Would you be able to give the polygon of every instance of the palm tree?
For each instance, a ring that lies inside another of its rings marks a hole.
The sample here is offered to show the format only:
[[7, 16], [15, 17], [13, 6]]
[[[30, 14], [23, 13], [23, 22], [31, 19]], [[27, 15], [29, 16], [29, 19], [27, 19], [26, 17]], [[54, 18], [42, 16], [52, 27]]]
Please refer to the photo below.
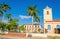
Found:
[[28, 9], [28, 15], [35, 16], [37, 15], [38, 11], [37, 9], [36, 11], [36, 5], [32, 6], [29, 6]]
[[5, 24], [3, 22], [4, 12], [5, 12], [10, 9], [10, 6], [8, 4], [4, 3], [2, 4], [0, 4], [0, 17], [3, 17], [1, 18], [2, 22], [0, 24], [2, 23], [2, 25], [0, 25], [2, 28], [3, 30], [5, 28]]
[[[5, 14], [3, 13], [10, 9], [10, 6], [8, 4], [4, 3], [2, 4], [0, 4], [0, 16], [5, 17], [3, 15]], [[3, 17], [2, 20], [3, 22]]]
[[[32, 6], [29, 6], [28, 9], [28, 15], [31, 16], [32, 16], [32, 20], [33, 20], [37, 22], [40, 21], [40, 20], [37, 14], [38, 14], [39, 11], [36, 9], [36, 5]], [[33, 22], [34, 21], [32, 21], [32, 22]]]
[[0, 23], [2, 20], [3, 12], [0, 10]]
[[6, 14], [6, 19], [7, 17], [10, 21], [11, 17], [11, 14], [7, 13], [9, 14]]
[[36, 16], [35, 18], [34, 16], [34, 22], [40, 22], [40, 17]]
[[9, 5], [5, 3], [3, 3], [2, 6], [2, 10], [5, 12], [10, 9], [11, 9]]
[[[0, 17], [4, 16], [3, 15], [3, 13], [1, 9], [2, 9], [1, 3], [0, 5]], [[0, 23], [2, 20], [2, 18], [0, 18]]]

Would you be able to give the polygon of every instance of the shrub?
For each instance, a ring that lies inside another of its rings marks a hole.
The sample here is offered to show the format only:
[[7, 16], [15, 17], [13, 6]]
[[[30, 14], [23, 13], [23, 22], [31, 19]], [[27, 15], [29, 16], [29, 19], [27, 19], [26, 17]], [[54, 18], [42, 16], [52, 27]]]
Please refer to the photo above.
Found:
[[55, 35], [53, 38], [53, 39], [57, 39]]

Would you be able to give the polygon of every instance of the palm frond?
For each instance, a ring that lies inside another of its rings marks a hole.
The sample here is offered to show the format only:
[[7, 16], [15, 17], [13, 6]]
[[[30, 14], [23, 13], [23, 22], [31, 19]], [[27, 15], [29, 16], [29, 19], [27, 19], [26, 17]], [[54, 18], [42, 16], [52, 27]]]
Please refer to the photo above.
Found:
[[31, 15], [31, 10], [29, 10], [27, 11], [28, 15]]
[[37, 13], [40, 11], [38, 10], [33, 10]]
[[6, 14], [7, 19], [8, 18], [11, 18], [11, 14]]
[[9, 5], [5, 3], [6, 4], [2, 4], [2, 8], [4, 12], [5, 10], [5, 13], [7, 9], [10, 9], [10, 6]]
[[29, 6], [28, 9], [28, 15], [35, 17], [32, 19], [36, 22], [39, 22], [40, 20], [40, 18], [38, 16], [38, 12], [40, 12], [36, 9], [36, 5], [32, 6]]
[[36, 3], [33, 7], [35, 10], [37, 5], [36, 6]]
[[40, 16], [39, 18], [38, 16], [34, 18], [34, 22], [40, 22]]
[[28, 9], [33, 10], [34, 9], [33, 6], [29, 6]]

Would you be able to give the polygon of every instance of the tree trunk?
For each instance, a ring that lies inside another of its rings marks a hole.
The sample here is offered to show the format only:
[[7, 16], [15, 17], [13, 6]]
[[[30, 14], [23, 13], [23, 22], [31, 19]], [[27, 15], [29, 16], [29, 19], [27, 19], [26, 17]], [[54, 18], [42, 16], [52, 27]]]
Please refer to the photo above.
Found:
[[4, 16], [2, 16], [2, 22], [4, 22]]

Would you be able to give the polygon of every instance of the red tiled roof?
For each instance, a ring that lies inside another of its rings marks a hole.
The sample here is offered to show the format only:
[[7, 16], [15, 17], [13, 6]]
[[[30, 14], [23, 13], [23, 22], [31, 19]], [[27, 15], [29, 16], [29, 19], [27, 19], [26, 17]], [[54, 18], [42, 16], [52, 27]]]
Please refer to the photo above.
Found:
[[45, 21], [48, 22], [60, 22], [60, 20], [53, 20], [51, 21]]

